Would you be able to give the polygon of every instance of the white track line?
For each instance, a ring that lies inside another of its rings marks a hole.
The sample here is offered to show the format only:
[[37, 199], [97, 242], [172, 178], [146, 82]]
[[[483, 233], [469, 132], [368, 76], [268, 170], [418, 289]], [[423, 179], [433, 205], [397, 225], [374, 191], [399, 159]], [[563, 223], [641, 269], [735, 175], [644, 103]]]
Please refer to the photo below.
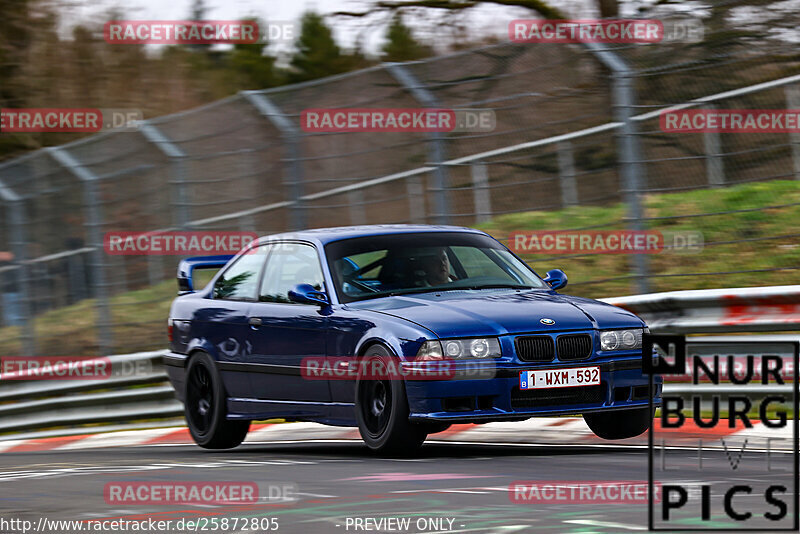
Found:
[[[567, 438], [571, 439], [577, 436], [591, 434], [582, 418], [533, 418], [522, 422], [508, 422], [488, 423], [448, 436], [442, 436], [442, 440], [472, 440], [477, 441], [484, 440], [489, 443], [499, 440], [524, 442], [533, 441], [563, 441]], [[554, 423], [563, 423], [555, 427]], [[432, 439], [437, 439], [436, 435], [432, 435]]]
[[335, 427], [309, 422], [296, 422], [298, 423], [276, 424], [249, 433], [244, 443], [253, 442], [295, 440], [304, 440], [327, 439], [335, 438], [347, 434], [354, 429], [347, 427]]
[[594, 526], [608, 528], [620, 529], [638, 531], [642, 531], [647, 530], [647, 527], [636, 525], [602, 521], [601, 520], [581, 519], [576, 519], [572, 520], [567, 520], [563, 522], [566, 523], [579, 525]]
[[129, 446], [144, 444], [149, 441], [182, 429], [180, 427], [156, 428], [155, 429], [126, 431], [97, 434], [57, 447], [53, 450], [73, 450], [93, 448]]
[[[789, 418], [785, 427], [777, 428], [771, 428], [767, 427], [760, 422], [754, 423], [753, 428], [741, 430], [732, 434], [738, 439], [748, 438], [751, 442], [753, 440], [765, 442], [767, 438], [774, 438], [775, 442], [772, 444], [781, 449], [780, 443], [784, 443], [784, 440], [789, 440], [785, 443], [791, 443], [793, 439], [793, 424]], [[759, 444], [764, 446], [764, 443]], [[722, 436], [723, 438], [728, 436]]]

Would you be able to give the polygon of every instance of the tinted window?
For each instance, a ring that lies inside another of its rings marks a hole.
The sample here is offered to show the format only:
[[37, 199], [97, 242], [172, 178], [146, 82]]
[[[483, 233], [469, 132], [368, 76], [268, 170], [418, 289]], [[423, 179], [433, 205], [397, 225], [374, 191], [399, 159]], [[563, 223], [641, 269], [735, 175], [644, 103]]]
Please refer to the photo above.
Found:
[[323, 289], [323, 276], [316, 249], [310, 245], [298, 244], [280, 244], [272, 246], [272, 251], [268, 260], [261, 288], [259, 300], [265, 302], [290, 303], [288, 292], [298, 284], [309, 284], [319, 291]]
[[[471, 247], [462, 247], [458, 246], [449, 248], [464, 270], [464, 273], [468, 279], [482, 279], [487, 278], [501, 279], [510, 275], [514, 278], [523, 281], [531, 277], [530, 268], [505, 249], [491, 249]], [[544, 283], [536, 277], [535, 282], [540, 285], [535, 287], [546, 287]]]
[[473, 247], [456, 246], [458, 247], [451, 247], [451, 251], [461, 264], [467, 276], [472, 277], [486, 276], [501, 277], [505, 276], [504, 270], [484, 252], [480, 249]]
[[255, 300], [259, 276], [266, 256], [266, 247], [259, 247], [239, 257], [217, 280], [214, 285], [213, 298], [231, 300]]
[[337, 293], [341, 302], [350, 302], [361, 299], [416, 292], [452, 290], [476, 290], [502, 288], [529, 289], [550, 289], [528, 266], [489, 236], [465, 232], [426, 232], [413, 234], [379, 235], [333, 242], [326, 246], [326, 253]]

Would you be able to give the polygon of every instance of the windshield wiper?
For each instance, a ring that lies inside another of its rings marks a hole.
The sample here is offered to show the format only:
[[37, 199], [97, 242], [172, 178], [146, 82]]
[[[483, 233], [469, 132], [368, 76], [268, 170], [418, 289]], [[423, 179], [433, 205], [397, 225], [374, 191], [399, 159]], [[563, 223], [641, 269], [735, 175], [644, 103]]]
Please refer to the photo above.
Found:
[[421, 288], [390, 290], [387, 296], [397, 296], [401, 295], [422, 293], [431, 292], [449, 291], [453, 290], [466, 289], [462, 287], [447, 287], [443, 288], [429, 287], [423, 287]]
[[396, 290], [389, 292], [389, 296], [429, 292], [438, 292], [448, 291], [469, 290], [496, 289], [506, 288], [513, 289], [538, 289], [531, 286], [516, 284], [485, 284], [487, 285], [463, 286], [428, 287], [402, 290]]
[[525, 285], [515, 284], [487, 284], [485, 285], [480, 285], [463, 287], [462, 289], [480, 290], [481, 289], [499, 289], [503, 288], [514, 289], [541, 289], [534, 287]]
[[531, 286], [516, 284], [489, 284], [485, 285], [463, 286], [426, 287], [380, 291], [359, 296], [358, 301], [369, 300], [377, 298], [389, 297], [432, 292], [456, 291], [461, 290], [503, 289], [505, 288], [522, 290], [529, 289], [546, 289]]

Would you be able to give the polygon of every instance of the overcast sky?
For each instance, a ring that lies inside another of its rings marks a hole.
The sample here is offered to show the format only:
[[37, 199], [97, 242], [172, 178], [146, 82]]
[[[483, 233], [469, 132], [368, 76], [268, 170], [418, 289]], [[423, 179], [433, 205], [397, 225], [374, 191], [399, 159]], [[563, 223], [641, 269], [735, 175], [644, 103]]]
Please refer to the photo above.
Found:
[[[491, 35], [507, 40], [508, 23], [515, 18], [533, 18], [531, 11], [524, 8], [485, 3], [456, 14], [446, 10], [420, 9], [404, 11], [405, 19], [418, 38], [430, 44], [439, 45], [437, 52], [445, 51], [457, 37], [441, 33], [460, 26], [471, 32], [465, 37], [473, 43]], [[376, 0], [204, 0], [207, 20], [236, 20], [253, 16], [269, 24], [290, 22], [295, 24], [306, 10], [313, 10], [324, 15], [342, 11], [365, 12]], [[65, 35], [69, 35], [69, 28], [75, 24], [93, 22], [98, 29], [112, 11], [123, 12], [127, 18], [137, 20], [187, 20], [190, 16], [193, 0], [53, 0], [62, 6], [62, 25]], [[389, 20], [389, 13], [365, 18], [325, 17], [339, 44], [348, 49], [353, 49], [359, 42], [366, 53], [375, 56], [379, 54]], [[698, 16], [707, 16], [705, 0], [687, 0], [664, 3], [657, 0], [620, 0], [620, 16], [640, 16], [638, 9], [651, 8], [650, 16], [658, 17], [658, 13], [677, 12]], [[781, 10], [792, 12], [800, 8], [800, 0], [777, 0], [768, 6], [738, 8], [732, 13], [735, 19], [738, 12], [746, 20], [781, 16]], [[569, 18], [591, 19], [598, 17], [597, 0], [550, 0], [550, 4], [556, 7]], [[293, 49], [290, 42], [272, 43], [269, 52], [285, 62]], [[794, 39], [800, 41], [800, 32], [794, 31]]]
[[[372, 0], [205, 0], [206, 19], [227, 20], [255, 16], [266, 22], [285, 21], [297, 21], [305, 10], [312, 10], [325, 14], [341, 11], [366, 11]], [[68, 26], [91, 20], [101, 23], [105, 20], [104, 14], [114, 9], [121, 9], [128, 18], [142, 20], [183, 20], [188, 18], [193, 0], [128, 0], [124, 2], [117, 0], [72, 0], [71, 7], [63, 9], [64, 23]], [[466, 15], [459, 15], [459, 20], [476, 33], [476, 37], [492, 34], [501, 36], [506, 35], [508, 22], [514, 18], [530, 17], [530, 11], [520, 8], [491, 5], [483, 5], [469, 10]], [[361, 39], [367, 52], [375, 53], [379, 50], [385, 31], [385, 21], [337, 18], [328, 20], [334, 31], [338, 42], [346, 47], [353, 47], [357, 39]], [[407, 21], [414, 29], [417, 36], [429, 41], [443, 42], [448, 37], [435, 34], [443, 27], [436, 20], [446, 15], [442, 10], [424, 10], [424, 16], [407, 15]], [[560, 9], [567, 11], [574, 17], [589, 17], [593, 15], [593, 0], [559, 0], [557, 4]]]

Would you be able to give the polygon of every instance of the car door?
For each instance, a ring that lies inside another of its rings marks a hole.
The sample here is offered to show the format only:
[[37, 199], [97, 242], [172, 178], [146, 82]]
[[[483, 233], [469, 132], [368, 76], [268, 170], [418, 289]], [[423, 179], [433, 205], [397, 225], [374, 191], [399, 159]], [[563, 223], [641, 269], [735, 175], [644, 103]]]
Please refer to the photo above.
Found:
[[258, 285], [266, 256], [266, 250], [262, 245], [240, 256], [216, 278], [210, 297], [204, 300], [203, 306], [194, 311], [198, 338], [203, 339], [217, 360], [224, 386], [230, 397], [249, 397], [252, 393], [251, 383], [243, 364], [248, 361], [250, 355], [249, 338], [250, 328], [249, 324], [250, 308], [256, 300]]
[[252, 375], [255, 398], [273, 400], [323, 402], [330, 401], [330, 390], [326, 380], [308, 380], [301, 376], [301, 364], [304, 357], [325, 357], [328, 320], [320, 306], [290, 302], [288, 293], [296, 284], [306, 283], [324, 291], [324, 279], [317, 251], [314, 246], [304, 243], [280, 243], [271, 245], [257, 301], [252, 305], [250, 337], [253, 352], [252, 359], [259, 371]]

